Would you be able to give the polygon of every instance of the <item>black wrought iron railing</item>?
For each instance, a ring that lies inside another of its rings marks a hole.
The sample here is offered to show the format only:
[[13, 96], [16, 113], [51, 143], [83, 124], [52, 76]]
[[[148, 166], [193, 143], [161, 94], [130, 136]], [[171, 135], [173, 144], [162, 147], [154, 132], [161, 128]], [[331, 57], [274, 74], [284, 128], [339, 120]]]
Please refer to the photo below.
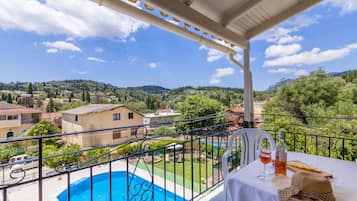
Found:
[[357, 162], [357, 117], [340, 116], [336, 117], [316, 116], [297, 116], [278, 114], [262, 114], [260, 118], [264, 119], [258, 125], [258, 127], [267, 131], [277, 140], [279, 131], [282, 129], [285, 133], [285, 141], [290, 151], [300, 152], [334, 158]]
[[[146, 125], [140, 125], [94, 130], [79, 132], [9, 139], [0, 141], [1, 148], [14, 148], [18, 146], [25, 146], [27, 151], [25, 155], [11, 157], [8, 162], [1, 163], [2, 176], [0, 187], [2, 194], [1, 200], [45, 200], [55, 197], [58, 201], [95, 200], [100, 198], [106, 200], [192, 200], [215, 185], [223, 180], [220, 159], [224, 152], [227, 144], [229, 122], [224, 121], [224, 116], [207, 116], [193, 119], [155, 123], [171, 129], [175, 126], [176, 130], [167, 134], [163, 133], [159, 135], [147, 133]], [[95, 146], [85, 147], [78, 145], [72, 145], [77, 142]], [[31, 198], [28, 197], [28, 192], [32, 192]], [[109, 142], [102, 142], [103, 138]], [[25, 166], [35, 166], [31, 168]]]
[[[1, 151], [14, 149], [20, 146], [26, 147], [25, 155], [0, 153], [8, 159], [2, 158], [0, 166], [0, 200], [4, 201], [23, 200], [49, 200], [68, 201], [87, 200], [94, 201], [98, 199], [103, 200], [166, 200], [174, 201], [193, 200], [221, 182], [223, 178], [222, 174], [221, 157], [226, 150], [228, 138], [232, 129], [237, 129], [236, 122], [228, 122], [233, 118], [212, 115], [208, 116], [184, 120], [155, 123], [155, 127], [165, 126], [164, 132], [157, 132], [149, 133], [147, 129], [149, 125], [139, 125], [93, 130], [88, 131], [9, 139], [0, 141]], [[301, 123], [298, 117], [279, 115], [273, 117], [263, 113], [261, 122], [257, 126], [268, 131], [276, 139], [279, 129], [285, 129], [286, 141], [290, 151], [294, 151], [320, 155], [354, 161], [357, 157], [357, 140], [354, 128], [345, 123], [320, 126], [322, 120], [312, 116], [310, 122]], [[238, 167], [240, 152], [239, 146], [240, 142], [238, 138], [228, 167]], [[275, 118], [289, 119], [289, 121], [280, 121]], [[324, 121], [335, 121], [324, 117]], [[76, 143], [81, 145], [72, 145]]]

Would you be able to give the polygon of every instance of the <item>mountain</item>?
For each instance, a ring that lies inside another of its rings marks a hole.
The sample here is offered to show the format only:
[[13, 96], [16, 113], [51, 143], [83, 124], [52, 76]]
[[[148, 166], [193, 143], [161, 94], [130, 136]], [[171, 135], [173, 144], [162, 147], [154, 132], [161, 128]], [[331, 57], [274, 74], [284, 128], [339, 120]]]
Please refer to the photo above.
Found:
[[293, 82], [294, 81], [296, 80], [294, 79], [284, 79], [280, 81], [275, 84], [268, 87], [265, 91], [267, 92], [271, 92], [275, 91], [281, 86], [285, 84], [288, 84]]
[[144, 85], [146, 86], [132, 87], [128, 87], [128, 89], [138, 90], [143, 91], [148, 93], [157, 94], [161, 94], [166, 93], [170, 91], [171, 90], [160, 86], [150, 85]]
[[[329, 76], [336, 77], [341, 77], [347, 81], [348, 82], [352, 82], [352, 81], [357, 79], [357, 70], [347, 70], [349, 71], [336, 72], [332, 72], [328, 73]], [[275, 84], [268, 87], [265, 91], [270, 92], [276, 91], [278, 88], [280, 86], [284, 84], [289, 84], [296, 80], [294, 79], [283, 79]]]

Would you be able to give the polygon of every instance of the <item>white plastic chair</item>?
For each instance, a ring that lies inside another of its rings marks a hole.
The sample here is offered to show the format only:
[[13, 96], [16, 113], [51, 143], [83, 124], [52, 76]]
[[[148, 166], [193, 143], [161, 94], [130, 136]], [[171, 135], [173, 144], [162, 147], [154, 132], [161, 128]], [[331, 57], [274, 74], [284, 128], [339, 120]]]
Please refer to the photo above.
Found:
[[270, 146], [272, 152], [275, 151], [275, 144], [274, 140], [270, 134], [266, 131], [255, 128], [245, 128], [243, 129], [235, 130], [229, 138], [228, 147], [226, 151], [222, 157], [222, 168], [224, 180], [224, 192], [226, 201], [230, 201], [231, 199], [228, 190], [228, 185], [227, 180], [229, 173], [228, 159], [231, 154], [232, 150], [233, 143], [238, 136], [240, 137], [241, 147], [240, 169], [242, 168], [255, 160], [259, 158], [259, 154], [262, 147], [261, 146], [264, 139], [267, 139]]

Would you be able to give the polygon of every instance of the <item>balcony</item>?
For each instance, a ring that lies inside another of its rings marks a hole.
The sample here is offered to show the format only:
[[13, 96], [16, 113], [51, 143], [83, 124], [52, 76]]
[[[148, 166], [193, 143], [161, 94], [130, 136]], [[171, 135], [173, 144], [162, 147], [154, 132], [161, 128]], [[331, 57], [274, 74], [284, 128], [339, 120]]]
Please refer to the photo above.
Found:
[[[30, 144], [32, 148], [29, 152], [34, 156], [9, 162], [4, 161], [0, 166], [0, 189], [2, 194], [0, 200], [56, 200], [60, 201], [95, 200], [222, 200], [223, 180], [221, 158], [226, 149], [228, 138], [231, 132], [229, 128], [235, 122], [227, 122], [225, 116], [210, 116], [180, 121], [161, 122], [156, 124], [174, 126], [177, 133], [158, 136], [148, 135], [145, 131], [145, 125], [136, 125], [135, 127], [141, 127], [133, 138], [116, 144], [110, 144], [98, 147], [79, 147], [72, 149], [68, 148], [61, 152], [49, 151], [49, 146], [59, 142], [59, 139], [84, 135], [93, 135], [120, 129], [127, 129], [131, 127], [112, 128], [74, 133], [58, 134], [46, 136], [30, 137], [0, 141], [3, 146], [13, 147], [17, 144]], [[290, 151], [300, 152], [352, 161], [357, 159], [357, 138], [346, 137], [350, 134], [355, 134], [354, 129], [326, 128], [310, 126], [314, 124], [275, 125], [268, 121], [274, 118], [300, 118], [280, 115], [265, 115], [264, 120], [258, 126], [270, 132], [272, 136], [276, 139], [278, 130], [282, 127], [286, 128], [286, 142]], [[229, 161], [229, 167], [238, 169], [240, 162], [240, 138], [234, 144], [234, 149]], [[351, 121], [356, 119], [328, 118], [333, 121]], [[325, 117], [311, 117], [310, 119], [315, 121], [325, 119]], [[339, 135], [333, 135], [326, 133], [326, 129]], [[20, 165], [21, 169], [15, 167]]]

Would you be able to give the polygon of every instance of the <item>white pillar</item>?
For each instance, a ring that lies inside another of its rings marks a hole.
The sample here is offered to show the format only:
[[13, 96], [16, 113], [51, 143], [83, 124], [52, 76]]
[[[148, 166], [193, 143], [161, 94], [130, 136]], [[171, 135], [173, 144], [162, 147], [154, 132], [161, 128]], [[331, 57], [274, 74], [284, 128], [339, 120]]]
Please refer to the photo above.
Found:
[[252, 74], [250, 70], [250, 45], [247, 45], [249, 46], [245, 49], [244, 50], [244, 121], [250, 123], [254, 121], [253, 101], [253, 93], [252, 78]]

